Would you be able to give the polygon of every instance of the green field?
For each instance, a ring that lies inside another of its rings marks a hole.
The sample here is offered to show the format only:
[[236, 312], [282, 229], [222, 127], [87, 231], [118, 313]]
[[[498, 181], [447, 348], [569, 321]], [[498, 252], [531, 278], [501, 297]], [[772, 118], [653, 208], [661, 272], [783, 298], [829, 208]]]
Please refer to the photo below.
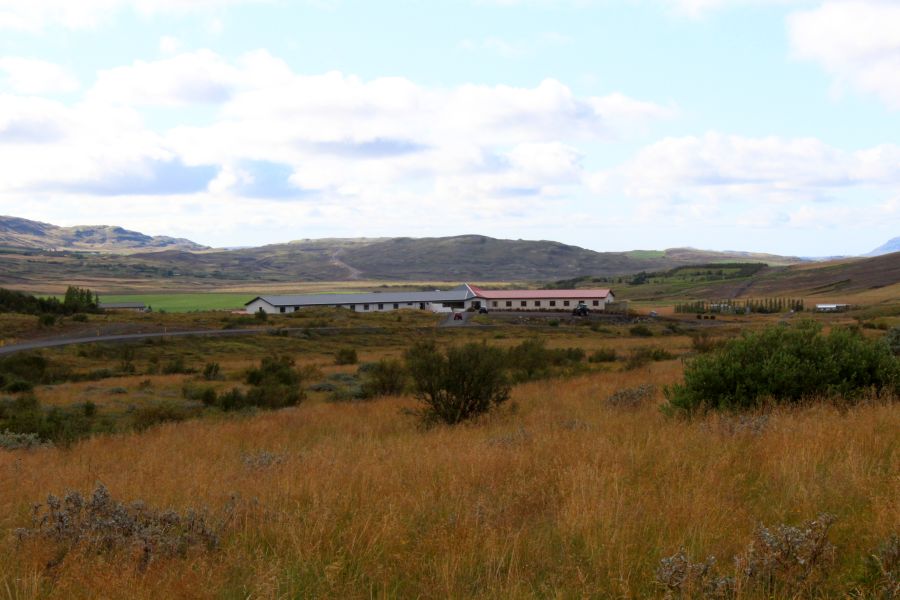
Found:
[[151, 307], [154, 311], [179, 312], [188, 312], [196, 310], [217, 310], [242, 309], [245, 303], [253, 299], [254, 295], [238, 293], [171, 293], [169, 294], [137, 294], [115, 295], [101, 294], [101, 302], [107, 303], [122, 302], [142, 302]]

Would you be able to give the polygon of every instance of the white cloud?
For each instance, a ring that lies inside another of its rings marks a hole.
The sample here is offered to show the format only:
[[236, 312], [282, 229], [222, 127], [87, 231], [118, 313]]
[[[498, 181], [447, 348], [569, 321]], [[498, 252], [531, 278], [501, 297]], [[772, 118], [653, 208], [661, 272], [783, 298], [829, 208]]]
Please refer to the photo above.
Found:
[[37, 31], [52, 26], [59, 26], [71, 29], [85, 29], [94, 28], [106, 23], [118, 13], [129, 9], [146, 16], [161, 14], [182, 14], [199, 11], [208, 11], [234, 4], [257, 2], [265, 2], [269, 0], [0, 0], [0, 29], [10, 29], [30, 31]]
[[712, 132], [700, 137], [668, 138], [646, 147], [635, 158], [616, 170], [594, 174], [589, 182], [596, 181], [606, 189], [620, 189], [624, 195], [638, 201], [640, 216], [649, 221], [663, 217], [683, 223], [697, 223], [729, 220], [742, 226], [772, 226], [780, 223], [799, 226], [813, 222], [825, 223], [830, 215], [847, 214], [846, 224], [867, 219], [868, 210], [856, 210], [860, 214], [853, 215], [853, 197], [863, 190], [875, 197], [895, 194], [900, 182], [900, 145], [887, 144], [856, 152], [847, 152], [830, 146], [817, 139], [751, 138], [724, 135]]
[[174, 54], [180, 51], [182, 47], [182, 43], [177, 37], [166, 35], [161, 38], [159, 44], [160, 51], [164, 54]]
[[0, 57], [0, 84], [4, 83], [16, 93], [32, 95], [62, 93], [76, 91], [79, 87], [79, 81], [64, 68], [56, 64], [36, 59], [17, 57]]
[[832, 75], [840, 86], [849, 85], [865, 93], [874, 95], [891, 109], [900, 109], [900, 22], [900, 4], [892, 0], [828, 0], [813, 10], [798, 12], [789, 17], [789, 31], [792, 48], [797, 57], [817, 62]]

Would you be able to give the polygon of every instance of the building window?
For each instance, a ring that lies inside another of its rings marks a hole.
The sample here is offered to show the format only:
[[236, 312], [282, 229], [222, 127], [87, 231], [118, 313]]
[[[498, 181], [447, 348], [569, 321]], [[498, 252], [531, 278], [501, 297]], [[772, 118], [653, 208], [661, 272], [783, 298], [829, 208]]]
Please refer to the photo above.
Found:
[[399, 305], [398, 303], [394, 303], [393, 306], [394, 309], [399, 309]]
[[505, 307], [512, 307], [512, 301], [506, 301], [505, 305], [507, 306]]
[[564, 300], [564, 306], [566, 306], [566, 307], [570, 306], [570, 301], [566, 300], [565, 302]]
[[409, 302], [408, 301], [407, 306], [411, 306], [414, 304], [411, 302]]
[[367, 311], [368, 311], [370, 307], [369, 308], [369, 304], [364, 304], [364, 310]]
[[378, 305], [378, 309], [381, 310], [383, 310], [384, 306], [384, 304], [380, 303]]
[[293, 310], [294, 310], [295, 313], [297, 311], [300, 310], [300, 307], [298, 306], [294, 306]]
[[527, 306], [527, 302], [523, 300], [523, 301], [520, 302], [520, 306], [522, 307], [526, 307]]
[[541, 306], [541, 302], [540, 300], [536, 300], [535, 303], [535, 307], [539, 307]]
[[356, 306], [355, 304], [351, 304], [349, 307], [352, 311], [356, 311]]
[[286, 311], [286, 307], [282, 306], [281, 306], [279, 310], [280, 310], [280, 313], [285, 313]]
[[599, 304], [600, 304], [598, 300], [594, 300], [593, 302], [593, 306], [599, 306]]
[[556, 302], [555, 300], [552, 300], [548, 302], [551, 307], [555, 307], [556, 306]]
[[498, 308], [498, 303], [497, 301], [493, 301], [492, 303], [492, 307], [496, 308], [497, 306]]

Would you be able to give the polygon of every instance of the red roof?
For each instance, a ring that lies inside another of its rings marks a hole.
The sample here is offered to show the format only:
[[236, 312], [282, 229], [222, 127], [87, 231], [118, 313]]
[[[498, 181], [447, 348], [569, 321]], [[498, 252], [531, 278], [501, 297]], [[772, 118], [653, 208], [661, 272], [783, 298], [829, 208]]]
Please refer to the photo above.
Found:
[[590, 299], [607, 298], [611, 293], [611, 289], [591, 289], [569, 290], [483, 290], [474, 286], [469, 286], [476, 296], [485, 299]]

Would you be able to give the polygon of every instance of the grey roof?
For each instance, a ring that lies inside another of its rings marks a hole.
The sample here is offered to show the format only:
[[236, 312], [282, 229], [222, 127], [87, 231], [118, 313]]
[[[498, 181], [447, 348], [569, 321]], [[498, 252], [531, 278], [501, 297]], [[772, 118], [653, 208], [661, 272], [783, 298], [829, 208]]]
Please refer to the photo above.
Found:
[[367, 304], [386, 304], [462, 302], [476, 296], [467, 285], [462, 285], [450, 290], [425, 292], [408, 292], [333, 294], [260, 296], [259, 296], [244, 305], [260, 299], [274, 306], [301, 306]]

